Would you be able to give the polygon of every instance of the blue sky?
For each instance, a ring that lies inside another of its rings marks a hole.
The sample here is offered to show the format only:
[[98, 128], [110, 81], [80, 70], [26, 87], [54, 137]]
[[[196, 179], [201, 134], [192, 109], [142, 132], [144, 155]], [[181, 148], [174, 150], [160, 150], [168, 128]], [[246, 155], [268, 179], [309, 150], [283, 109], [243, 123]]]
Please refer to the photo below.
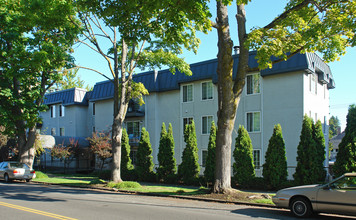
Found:
[[[349, 48], [345, 56], [341, 57], [339, 61], [329, 63], [336, 85], [335, 89], [330, 90], [330, 116], [334, 115], [340, 119], [342, 130], [346, 127], [346, 117], [349, 105], [356, 104], [356, 78], [354, 61], [356, 63], [356, 48]], [[247, 28], [250, 29], [253, 27], [260, 27], [264, 26], [274, 19], [278, 15], [282, 13], [287, 0], [275, 0], [271, 1], [261, 0], [254, 0], [246, 7], [247, 21]], [[193, 63], [215, 58], [218, 52], [217, 43], [217, 34], [214, 29], [207, 35], [201, 33], [197, 34], [201, 41], [201, 42], [198, 52], [195, 54], [189, 51], [185, 51], [182, 55], [188, 63]], [[79, 65], [95, 69], [107, 74], [110, 78], [110, 74], [105, 60], [93, 51], [89, 49], [84, 45], [81, 45], [77, 47], [76, 46], [74, 55], [76, 59], [76, 63]], [[83, 80], [88, 84], [92, 86], [97, 82], [106, 80], [105, 78], [94, 72], [82, 69], [80, 69], [78, 73]], [[236, 7], [233, 3], [229, 8], [230, 30], [232, 39], [235, 45], [237, 44], [237, 28], [235, 16], [236, 12]], [[215, 8], [215, 1], [212, 0], [210, 4], [211, 11], [213, 15], [212, 19], [215, 19], [216, 15]]]

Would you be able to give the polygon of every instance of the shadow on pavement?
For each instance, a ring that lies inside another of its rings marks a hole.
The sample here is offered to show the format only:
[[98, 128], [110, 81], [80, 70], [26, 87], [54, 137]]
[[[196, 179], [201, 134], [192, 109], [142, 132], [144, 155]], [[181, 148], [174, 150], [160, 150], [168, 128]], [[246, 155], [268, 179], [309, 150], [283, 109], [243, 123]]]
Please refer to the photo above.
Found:
[[[280, 219], [301, 219], [296, 217], [295, 217], [291, 214], [289, 210], [285, 209], [279, 209], [259, 208], [255, 207], [253, 208], [248, 208], [240, 209], [232, 211], [232, 213], [238, 214], [240, 215], [244, 215], [248, 217], [255, 218], [265, 218], [276, 219], [276, 215], [280, 216]], [[319, 220], [323, 219], [328, 220], [349, 220], [353, 219], [354, 220], [356, 219], [356, 217], [346, 216], [334, 215], [324, 214], [320, 214], [318, 215], [316, 214], [311, 217], [306, 219], [312, 219]]]

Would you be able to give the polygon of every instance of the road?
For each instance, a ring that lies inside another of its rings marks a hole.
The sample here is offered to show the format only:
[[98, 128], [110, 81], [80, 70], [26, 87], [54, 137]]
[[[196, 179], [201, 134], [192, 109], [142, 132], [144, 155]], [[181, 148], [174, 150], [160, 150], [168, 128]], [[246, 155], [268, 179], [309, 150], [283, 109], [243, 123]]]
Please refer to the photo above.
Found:
[[[58, 186], [50, 186], [31, 183], [15, 182], [8, 184], [0, 181], [0, 220], [20, 220], [65, 219], [70, 220], [79, 219], [83, 219], [87, 220], [96, 219], [102, 220], [107, 219], [123, 219], [128, 220], [132, 219], [173, 220], [197, 220], [201, 219], [205, 220], [216, 219], [222, 220], [235, 219], [294, 219], [287, 210], [235, 205], [231, 204], [226, 204], [160, 197], [133, 195], [87, 189], [82, 189]], [[320, 215], [315, 219], [344, 219], [346, 217], [326, 215]]]

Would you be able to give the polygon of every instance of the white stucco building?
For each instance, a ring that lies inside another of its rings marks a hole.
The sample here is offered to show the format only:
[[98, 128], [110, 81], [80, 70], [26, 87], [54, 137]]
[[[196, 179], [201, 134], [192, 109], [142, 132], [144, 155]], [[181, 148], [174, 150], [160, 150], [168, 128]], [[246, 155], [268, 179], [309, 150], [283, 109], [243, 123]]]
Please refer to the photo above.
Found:
[[[306, 114], [315, 120], [320, 120], [323, 125], [323, 131], [327, 141], [328, 133], [329, 103], [329, 90], [335, 87], [330, 68], [316, 54], [308, 53], [306, 54], [297, 54], [287, 61], [275, 64], [272, 69], [249, 73], [246, 79], [246, 85], [238, 108], [233, 137], [233, 151], [239, 125], [243, 125], [249, 132], [254, 150], [254, 159], [257, 175], [261, 175], [265, 152], [275, 124], [281, 124], [285, 142], [289, 177], [293, 175], [296, 165], [297, 150], [303, 117]], [[184, 125], [194, 119], [195, 124], [199, 151], [199, 164], [204, 168], [209, 136], [211, 120], [217, 121], [217, 58], [199, 63], [191, 64], [192, 76], [187, 76], [178, 72], [174, 75], [167, 70], [145, 72], [134, 76], [135, 82], [142, 82], [149, 91], [149, 95], [144, 97], [145, 105], [139, 107], [134, 101], [130, 104], [125, 123], [130, 139], [134, 162], [141, 128], [145, 126], [149, 133], [153, 150], [154, 164], [158, 164], [157, 157], [161, 127], [162, 123], [172, 123], [175, 143], [175, 153], [177, 164], [181, 164], [181, 157], [185, 144], [183, 140], [183, 131]], [[42, 129], [47, 131], [47, 134], [69, 136], [90, 136], [92, 131], [106, 131], [111, 129], [113, 118], [113, 84], [109, 81], [96, 83], [92, 92], [86, 92], [78, 88], [73, 89], [73, 102], [66, 102], [63, 94], [70, 90], [53, 93], [46, 96], [45, 104], [50, 105], [50, 111], [41, 114], [43, 121]], [[250, 67], [256, 67], [255, 53], [251, 52], [249, 63]], [[234, 62], [234, 72], [238, 62]], [[234, 55], [234, 59], [238, 60], [238, 55]], [[52, 117], [54, 111], [56, 116]]]

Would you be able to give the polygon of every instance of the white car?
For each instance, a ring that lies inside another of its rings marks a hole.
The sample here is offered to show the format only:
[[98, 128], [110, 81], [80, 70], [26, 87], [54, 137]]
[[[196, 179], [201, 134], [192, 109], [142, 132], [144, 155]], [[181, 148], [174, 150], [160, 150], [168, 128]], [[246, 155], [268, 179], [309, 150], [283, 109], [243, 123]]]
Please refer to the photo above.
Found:
[[287, 188], [278, 191], [272, 199], [276, 206], [284, 208], [289, 208], [294, 215], [298, 217], [307, 217], [314, 213], [327, 213], [351, 215], [356, 215], [356, 173], [347, 173], [327, 184], [321, 185], [309, 185]]
[[27, 182], [36, 177], [35, 171], [29, 168], [29, 166], [23, 163], [18, 162], [14, 161], [6, 161], [0, 163], [0, 178], [5, 180], [5, 182], [8, 182], [12, 180], [26, 180], [26, 182]]

